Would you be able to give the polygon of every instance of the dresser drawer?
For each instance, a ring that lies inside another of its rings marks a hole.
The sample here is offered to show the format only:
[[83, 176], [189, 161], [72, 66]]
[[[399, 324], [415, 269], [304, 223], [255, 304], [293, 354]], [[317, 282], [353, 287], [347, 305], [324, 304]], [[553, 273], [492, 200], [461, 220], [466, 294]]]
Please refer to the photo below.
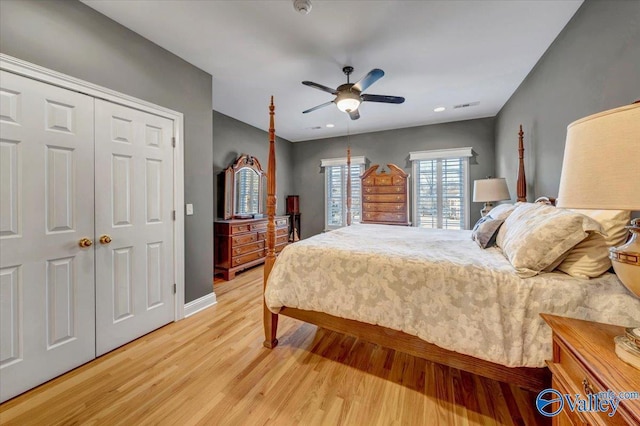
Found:
[[251, 261], [259, 259], [264, 257], [264, 250], [260, 250], [258, 251], [246, 254], [239, 256], [234, 256], [232, 262], [232, 266], [234, 267], [239, 266]]
[[237, 234], [241, 233], [248, 232], [251, 230], [251, 224], [241, 224], [239, 225], [231, 225], [230, 230], [231, 234]]
[[253, 243], [243, 245], [235, 246], [233, 248], [232, 253], [233, 257], [254, 251], [264, 249], [265, 245], [265, 241], [258, 241]]
[[372, 222], [370, 221], [381, 222], [386, 222], [407, 223], [407, 217], [406, 213], [396, 213], [374, 212], [364, 212], [363, 215], [363, 221], [367, 221]]
[[406, 186], [395, 186], [382, 186], [378, 187], [374, 186], [363, 186], [363, 194], [402, 194], [406, 192]]
[[373, 178], [375, 187], [376, 186], [380, 186], [393, 185], [393, 176], [389, 175], [378, 175]]
[[258, 234], [254, 232], [252, 233], [237, 235], [232, 237], [232, 243], [233, 247], [258, 241]]
[[252, 231], [257, 230], [262, 230], [266, 229], [267, 225], [267, 221], [262, 221], [264, 222], [259, 222], [251, 224], [250, 227], [250, 228]]
[[363, 203], [363, 211], [368, 212], [405, 212], [406, 207], [406, 203]]
[[276, 227], [283, 227], [288, 226], [288, 219], [284, 218], [282, 219], [276, 219], [275, 221]]
[[[608, 390], [587, 371], [579, 360], [568, 349], [563, 342], [556, 340], [554, 350], [554, 362], [550, 366], [553, 376], [554, 384], [558, 386], [557, 390], [564, 394], [570, 394], [574, 399], [576, 394], [580, 394], [580, 399], [588, 399], [590, 394], [595, 394]], [[628, 425], [619, 414], [619, 413], [610, 418], [606, 412], [598, 412], [596, 411], [583, 413], [571, 412], [566, 400], [562, 411], [577, 425], [583, 424], [596, 425]]]
[[[288, 231], [288, 227], [284, 227], [286, 228], [280, 228], [276, 229], [276, 238], [280, 236], [284, 236], [288, 237], [289, 233]], [[266, 240], [266, 231], [260, 231], [262, 232], [258, 232], [258, 240]]]
[[392, 185], [399, 185], [406, 186], [406, 178], [401, 176], [394, 175], [392, 178]]
[[406, 194], [374, 194], [372, 195], [363, 195], [363, 202], [368, 203], [402, 203], [406, 202]]

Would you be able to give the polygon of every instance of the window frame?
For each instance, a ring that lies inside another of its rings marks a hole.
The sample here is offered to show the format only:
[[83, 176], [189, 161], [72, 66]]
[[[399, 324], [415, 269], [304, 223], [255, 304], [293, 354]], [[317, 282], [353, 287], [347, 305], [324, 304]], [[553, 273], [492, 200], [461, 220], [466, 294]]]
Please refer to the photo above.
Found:
[[436, 223], [436, 228], [431, 229], [442, 229], [443, 222], [443, 218], [441, 206], [443, 197], [442, 164], [442, 160], [457, 159], [462, 160], [463, 186], [463, 193], [464, 227], [461, 229], [470, 229], [470, 209], [471, 205], [470, 194], [469, 158], [473, 156], [473, 151], [471, 147], [435, 150], [411, 152], [409, 158], [412, 163], [412, 173], [414, 177], [412, 188], [412, 225], [416, 227], [420, 227], [418, 209], [420, 180], [419, 165], [420, 161], [437, 161], [437, 200], [436, 204], [438, 208]]
[[[347, 211], [346, 206], [346, 199], [343, 197], [342, 221], [343, 225], [329, 225], [328, 221], [329, 207], [328, 203], [329, 199], [328, 189], [329, 183], [329, 167], [342, 167], [346, 168], [347, 164], [347, 157], [338, 158], [321, 159], [321, 167], [324, 168], [324, 222], [324, 230], [325, 232], [341, 228], [346, 226], [346, 215]], [[351, 169], [358, 167], [360, 170], [358, 175], [361, 175], [365, 171], [367, 160], [365, 156], [356, 156], [351, 158]], [[342, 178], [344, 190], [343, 194], [346, 194], [346, 181]], [[359, 221], [353, 221], [353, 203], [352, 201], [352, 223], [359, 223]], [[352, 177], [352, 195], [353, 191], [354, 180]], [[360, 201], [360, 214], [362, 207]]]

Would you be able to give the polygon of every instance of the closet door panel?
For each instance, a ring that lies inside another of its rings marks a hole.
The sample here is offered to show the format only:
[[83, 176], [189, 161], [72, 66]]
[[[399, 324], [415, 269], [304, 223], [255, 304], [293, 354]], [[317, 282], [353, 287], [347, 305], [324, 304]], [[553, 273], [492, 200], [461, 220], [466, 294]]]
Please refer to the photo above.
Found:
[[95, 353], [94, 247], [80, 247], [79, 241], [84, 238], [92, 241], [94, 233], [94, 157], [93, 98], [3, 71], [0, 75], [0, 375], [0, 400], [5, 400], [94, 358]]
[[96, 101], [96, 239], [108, 234], [110, 242], [96, 245], [97, 336], [97, 356], [102, 354], [166, 324], [174, 319], [173, 266], [173, 149], [172, 145], [173, 121], [161, 117], [101, 100]]

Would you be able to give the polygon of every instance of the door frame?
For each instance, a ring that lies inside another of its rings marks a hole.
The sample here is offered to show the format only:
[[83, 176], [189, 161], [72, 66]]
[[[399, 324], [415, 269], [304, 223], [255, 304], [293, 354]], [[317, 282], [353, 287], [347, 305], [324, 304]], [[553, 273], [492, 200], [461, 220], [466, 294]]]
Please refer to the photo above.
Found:
[[0, 53], [0, 69], [39, 81], [121, 105], [164, 117], [174, 122], [173, 138], [175, 138], [173, 182], [173, 187], [175, 219], [173, 228], [174, 244], [174, 282], [176, 286], [176, 292], [174, 296], [174, 322], [184, 318], [185, 283], [184, 242], [184, 232], [185, 218], [183, 204], [184, 206], [184, 117], [182, 113], [85, 81], [5, 54]]

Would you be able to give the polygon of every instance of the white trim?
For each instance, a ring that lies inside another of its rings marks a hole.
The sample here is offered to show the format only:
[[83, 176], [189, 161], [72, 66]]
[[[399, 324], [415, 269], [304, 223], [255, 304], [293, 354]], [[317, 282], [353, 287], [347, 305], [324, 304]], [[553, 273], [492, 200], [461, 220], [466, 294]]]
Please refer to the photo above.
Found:
[[20, 75], [49, 84], [88, 95], [94, 97], [170, 119], [174, 122], [173, 135], [176, 140], [176, 147], [174, 151], [174, 203], [173, 207], [176, 212], [176, 219], [174, 223], [174, 282], [176, 286], [176, 293], [174, 299], [174, 321], [184, 318], [184, 300], [185, 289], [184, 266], [184, 157], [184, 117], [182, 113], [85, 81], [0, 53], [0, 69]]
[[217, 299], [216, 294], [213, 292], [192, 301], [184, 304], [184, 318], [189, 317], [205, 309], [217, 304]]
[[[321, 167], [336, 166], [342, 166], [347, 165], [347, 157], [343, 157], [341, 158], [321, 159]], [[366, 164], [367, 160], [365, 156], [356, 156], [351, 158], [351, 165], [359, 165]]]
[[450, 158], [473, 157], [473, 152], [472, 147], [463, 147], [465, 148], [442, 149], [438, 150], [418, 151], [414, 152], [410, 152], [409, 160], [412, 161], [420, 160], [424, 160], [443, 159]]

